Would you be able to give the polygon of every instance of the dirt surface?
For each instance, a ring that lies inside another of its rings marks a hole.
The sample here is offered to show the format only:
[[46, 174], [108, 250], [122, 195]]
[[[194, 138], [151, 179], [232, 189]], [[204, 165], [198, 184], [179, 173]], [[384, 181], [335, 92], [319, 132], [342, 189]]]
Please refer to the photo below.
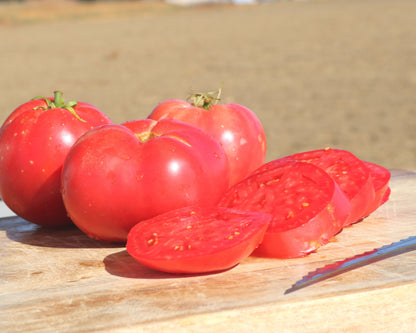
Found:
[[70, 1], [31, 1], [24, 3], [0, 3], [0, 122], [4, 120], [14, 108], [36, 95], [51, 95], [54, 90], [62, 90], [67, 98], [93, 103], [117, 123], [146, 117], [158, 102], [171, 98], [184, 98], [192, 92], [214, 90], [223, 85], [223, 102], [240, 103], [252, 109], [264, 124], [268, 143], [268, 160], [292, 153], [330, 146], [349, 150], [361, 158], [392, 168], [416, 169], [416, 0], [331, 0], [327, 1], [278, 1], [246, 6], [224, 5], [189, 7], [179, 7], [157, 2], [118, 1], [76, 4]]

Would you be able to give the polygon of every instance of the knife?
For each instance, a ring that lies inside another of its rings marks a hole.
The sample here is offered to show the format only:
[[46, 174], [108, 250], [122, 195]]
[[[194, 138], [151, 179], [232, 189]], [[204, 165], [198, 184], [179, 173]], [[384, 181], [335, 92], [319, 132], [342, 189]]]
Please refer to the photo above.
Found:
[[412, 236], [410, 237], [391, 244], [383, 246], [346, 259], [329, 264], [315, 270], [309, 273], [296, 283], [286, 290], [284, 294], [287, 294], [335, 276], [348, 271], [391, 257], [410, 251], [416, 250], [416, 236]]

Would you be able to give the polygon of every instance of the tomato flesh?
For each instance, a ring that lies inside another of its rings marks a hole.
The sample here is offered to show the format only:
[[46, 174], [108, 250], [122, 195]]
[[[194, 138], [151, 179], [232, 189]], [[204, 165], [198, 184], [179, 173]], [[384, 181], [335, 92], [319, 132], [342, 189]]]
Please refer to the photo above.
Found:
[[[363, 162], [350, 152], [343, 150], [326, 148], [328, 149], [322, 149], [294, 154], [283, 158], [283, 160], [289, 160], [312, 163], [326, 171], [339, 186], [350, 201], [351, 207], [350, 216], [345, 222], [344, 227], [359, 221], [365, 217], [374, 200], [375, 196], [372, 178], [368, 169]], [[271, 168], [276, 164], [281, 163], [280, 159], [270, 162], [259, 168], [259, 170]]]
[[220, 202], [220, 206], [237, 209], [270, 213], [273, 217], [267, 230], [263, 241], [255, 252], [257, 255], [280, 258], [288, 258], [304, 256], [325, 244], [336, 234], [340, 231], [349, 214], [350, 204], [348, 199], [329, 175], [322, 169], [309, 163], [289, 161], [279, 161], [279, 165], [272, 168], [271, 166], [248, 177], [228, 190]]
[[150, 268], [171, 273], [203, 273], [224, 270], [235, 266], [243, 259], [249, 256], [262, 240], [271, 217], [269, 214], [263, 213], [245, 212], [218, 207], [191, 206], [171, 211], [141, 222], [132, 228], [128, 235], [127, 250], [137, 261]]

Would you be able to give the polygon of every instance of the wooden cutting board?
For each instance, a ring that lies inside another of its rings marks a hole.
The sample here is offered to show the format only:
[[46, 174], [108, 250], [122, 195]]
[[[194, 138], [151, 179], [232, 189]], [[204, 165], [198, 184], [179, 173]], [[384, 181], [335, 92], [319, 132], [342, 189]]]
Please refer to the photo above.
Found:
[[111, 246], [91, 240], [75, 228], [52, 230], [35, 226], [17, 217], [0, 218], [0, 332], [171, 332], [229, 332], [276, 332], [280, 330], [294, 332], [416, 332], [416, 250], [369, 265], [286, 295], [284, 291], [310, 271], [327, 264], [416, 234], [416, 173], [395, 169], [391, 182], [391, 200], [362, 222], [346, 229], [327, 245], [305, 258], [286, 260], [267, 259], [250, 257], [234, 268], [225, 272], [196, 276], [175, 276], [150, 270], [134, 261], [122, 247]]

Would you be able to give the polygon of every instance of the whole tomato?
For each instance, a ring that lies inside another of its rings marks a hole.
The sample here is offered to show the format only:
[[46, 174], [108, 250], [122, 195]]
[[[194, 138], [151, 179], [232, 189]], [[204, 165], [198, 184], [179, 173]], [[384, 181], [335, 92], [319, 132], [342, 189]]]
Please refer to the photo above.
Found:
[[0, 130], [0, 189], [1, 197], [9, 208], [21, 217], [31, 222], [45, 226], [58, 226], [65, 225], [70, 223], [63, 204], [60, 190], [62, 166], [70, 148], [79, 137], [88, 130], [100, 125], [112, 123], [109, 118], [92, 105], [81, 102], [69, 102], [65, 104], [61, 92], [55, 92], [54, 98], [37, 98], [21, 105], [7, 118]]
[[266, 155], [266, 140], [264, 130], [260, 121], [254, 113], [244, 106], [237, 104], [216, 104], [215, 102], [219, 100], [219, 95], [215, 98], [211, 92], [207, 94], [197, 94], [188, 99], [189, 101], [173, 99], [162, 102], [156, 106], [148, 118], [158, 120], [167, 117], [172, 118], [189, 123], [205, 131], [215, 138], [222, 146], [229, 160], [230, 166], [230, 185], [234, 184], [246, 177], [249, 173], [257, 168], [264, 163]]
[[91, 238], [112, 242], [125, 242], [130, 229], [141, 221], [174, 209], [192, 205], [210, 206], [217, 203], [229, 185], [229, 169], [227, 157], [218, 142], [198, 128], [172, 119], [164, 119], [158, 122], [154, 120], [145, 119], [118, 125], [106, 125], [89, 131], [78, 140], [69, 153], [64, 165], [62, 176], [62, 193], [65, 206], [73, 222]]

